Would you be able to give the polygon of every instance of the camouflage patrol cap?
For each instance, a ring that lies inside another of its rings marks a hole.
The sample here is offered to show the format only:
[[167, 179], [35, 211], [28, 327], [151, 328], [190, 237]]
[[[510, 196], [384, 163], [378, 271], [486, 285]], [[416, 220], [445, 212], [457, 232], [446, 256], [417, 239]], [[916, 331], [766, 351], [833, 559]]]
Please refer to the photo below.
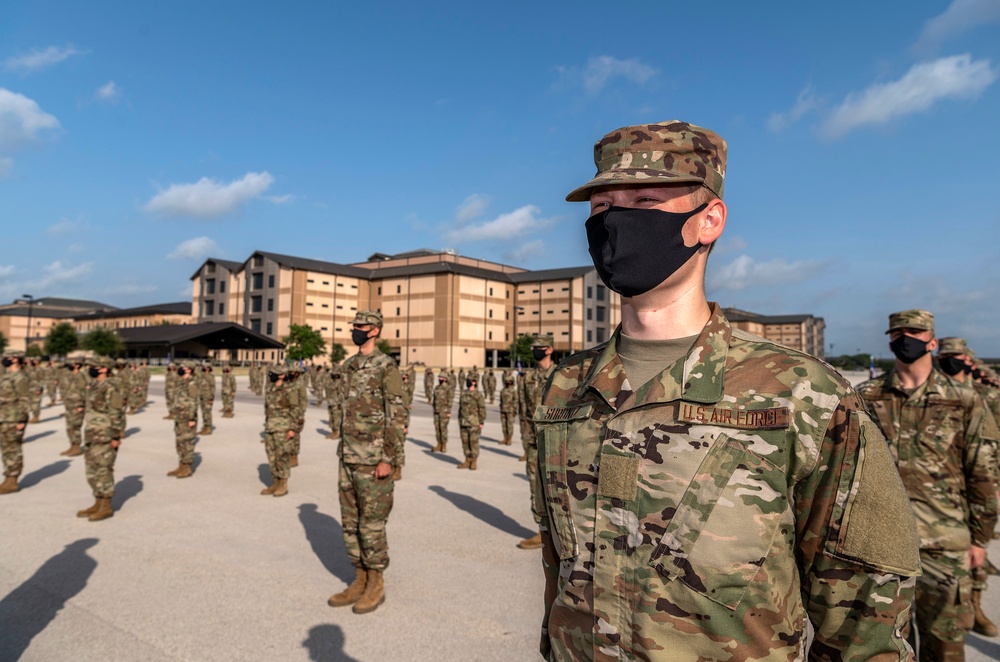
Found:
[[588, 201], [594, 187], [624, 184], [643, 184], [652, 185], [681, 183], [702, 184], [722, 199], [726, 169], [727, 143], [711, 130], [677, 120], [665, 122], [624, 127], [608, 133], [594, 146], [594, 160], [598, 170], [595, 177], [566, 196], [566, 200], [573, 202]]
[[21, 350], [8, 349], [4, 350], [2, 356], [6, 358], [16, 358], [25, 359], [25, 352]]
[[108, 357], [96, 356], [89, 360], [89, 365], [100, 368], [106, 368], [110, 370], [114, 368], [116, 364], [114, 360]]
[[894, 330], [904, 328], [933, 331], [934, 327], [934, 318], [932, 313], [928, 311], [919, 309], [910, 309], [890, 314], [889, 319], [889, 328], [885, 333], [889, 333]]
[[948, 337], [939, 339], [939, 344], [938, 355], [968, 354], [969, 350], [965, 339], [957, 337]]
[[382, 328], [383, 326], [383, 318], [380, 312], [370, 310], [365, 310], [361, 311], [358, 311], [351, 325], [373, 325]]
[[550, 334], [536, 334], [532, 334], [532, 347], [549, 347], [553, 346], [554, 342], [553, 336]]

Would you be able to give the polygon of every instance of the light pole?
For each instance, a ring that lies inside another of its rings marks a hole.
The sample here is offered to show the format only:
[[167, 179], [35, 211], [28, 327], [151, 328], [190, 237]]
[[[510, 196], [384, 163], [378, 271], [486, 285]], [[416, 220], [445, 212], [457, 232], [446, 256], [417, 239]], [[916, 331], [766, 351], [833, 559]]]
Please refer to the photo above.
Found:
[[[515, 338], [513, 343], [513, 347], [517, 348], [519, 339], [518, 332], [518, 315], [526, 309], [522, 306], [515, 305], [513, 308], [514, 315], [513, 326], [513, 334]], [[515, 358], [516, 352], [511, 352], [509, 357], [511, 368], [515, 367]]]
[[22, 298], [27, 300], [28, 306], [28, 316], [25, 346], [25, 353], [27, 355], [30, 344], [33, 307], [34, 300], [33, 295], [23, 293]]

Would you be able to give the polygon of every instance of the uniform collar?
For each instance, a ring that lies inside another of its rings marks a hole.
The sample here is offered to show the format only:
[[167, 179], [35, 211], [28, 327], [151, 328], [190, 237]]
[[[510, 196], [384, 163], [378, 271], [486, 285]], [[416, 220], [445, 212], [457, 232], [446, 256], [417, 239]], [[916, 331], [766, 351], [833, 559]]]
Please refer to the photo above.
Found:
[[946, 397], [946, 386], [954, 382], [934, 366], [927, 380], [922, 384], [914, 389], [912, 393], [908, 393], [904, 388], [896, 370], [893, 368], [888, 376], [888, 384], [890, 388], [906, 395], [908, 400], [915, 400], [930, 396]]
[[688, 354], [635, 392], [627, 378], [617, 350], [621, 330], [619, 326], [595, 362], [582, 386], [582, 390], [593, 389], [615, 410], [623, 410], [650, 404], [682, 400], [700, 403], [715, 403], [721, 401], [723, 394], [725, 368], [732, 331], [731, 326], [718, 304], [710, 303], [710, 317]]

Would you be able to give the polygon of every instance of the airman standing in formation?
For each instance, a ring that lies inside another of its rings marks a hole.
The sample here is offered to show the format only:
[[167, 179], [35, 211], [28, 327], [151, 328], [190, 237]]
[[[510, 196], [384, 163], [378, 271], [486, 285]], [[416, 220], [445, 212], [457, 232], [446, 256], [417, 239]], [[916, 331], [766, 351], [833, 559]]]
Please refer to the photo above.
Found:
[[168, 364], [165, 375], [165, 398], [167, 410], [167, 415], [163, 417], [166, 421], [173, 419], [173, 407], [176, 390], [178, 383], [177, 364], [173, 362]]
[[438, 377], [439, 384], [433, 391], [433, 414], [436, 439], [436, 445], [433, 450], [437, 452], [447, 452], [448, 430], [453, 402], [454, 392], [449, 384], [446, 373], [442, 370]]
[[301, 435], [305, 422], [305, 415], [308, 405], [307, 375], [302, 368], [290, 367], [286, 372], [290, 385], [298, 390], [299, 398], [295, 412], [296, 416], [293, 421], [294, 434], [291, 443], [290, 453], [291, 451], [290, 466], [296, 468], [299, 464], [299, 456], [301, 448]]
[[23, 469], [23, 439], [31, 408], [31, 393], [32, 387], [23, 369], [25, 358], [22, 352], [8, 351], [3, 356], [2, 361], [5, 371], [0, 380], [0, 455], [2, 459], [5, 479], [0, 486], [0, 495], [16, 492], [19, 488], [18, 481]]
[[423, 382], [424, 384], [424, 393], [428, 404], [432, 404], [433, 398], [433, 391], [435, 383], [434, 372], [432, 368], [428, 366], [425, 370]]
[[85, 454], [86, 477], [95, 499], [94, 505], [77, 513], [77, 517], [85, 517], [92, 521], [99, 521], [114, 516], [111, 502], [115, 484], [113, 470], [118, 451], [122, 440], [121, 433], [125, 411], [124, 399], [110, 376], [114, 361], [104, 358], [91, 360], [89, 372], [93, 380], [87, 388], [85, 428], [86, 449]]
[[[940, 372], [933, 364], [932, 353], [937, 347], [933, 315], [927, 310], [910, 309], [889, 315], [889, 346], [896, 358], [894, 368], [857, 388], [885, 436], [916, 516], [922, 574], [916, 581], [915, 620], [919, 638], [919, 660], [963, 660], [966, 634], [974, 625], [971, 569], [983, 565], [997, 518], [994, 449], [1000, 441], [1000, 430], [977, 392]], [[907, 622], [903, 632], [916, 650], [912, 623]]]
[[201, 413], [202, 423], [202, 427], [198, 434], [205, 436], [212, 434], [213, 426], [213, 409], [216, 386], [215, 377], [213, 373], [213, 369], [211, 363], [206, 363], [202, 368], [201, 375], [197, 378], [198, 390], [198, 397]]
[[289, 370], [279, 367], [273, 367], [268, 374], [269, 384], [265, 396], [265, 434], [264, 443], [272, 479], [272, 484], [261, 491], [261, 495], [283, 496], [288, 493], [288, 481], [290, 474], [293, 444], [297, 422], [303, 408], [301, 389], [289, 381]]
[[466, 389], [462, 392], [459, 402], [459, 426], [465, 461], [457, 466], [458, 469], [465, 469], [476, 470], [479, 453], [479, 441], [481, 432], [486, 416], [486, 406], [484, 396], [478, 389], [478, 382], [470, 375], [476, 373], [471, 373], [466, 382]]
[[174, 476], [178, 478], [186, 478], [192, 476], [192, 466], [194, 458], [195, 440], [198, 433], [197, 425], [198, 413], [199, 386], [195, 374], [196, 364], [190, 364], [184, 363], [177, 366], [178, 381], [175, 392], [173, 412], [176, 450], [179, 463], [177, 468], [167, 473], [168, 476]]
[[346, 385], [340, 364], [332, 363], [325, 384], [325, 392], [328, 411], [328, 418], [330, 431], [325, 438], [332, 439], [339, 439], [342, 419], [343, 407]]
[[[128, 366], [124, 359], [112, 360], [112, 367], [116, 369], [109, 370], [107, 378], [114, 383], [122, 399], [124, 405], [127, 413], [131, 392]], [[120, 419], [121, 428], [119, 432], [119, 439], [124, 439], [126, 435], [127, 418], [124, 414]]]
[[404, 452], [399, 455], [398, 462], [394, 469], [393, 479], [397, 481], [402, 479], [402, 470], [405, 465], [405, 435], [409, 432], [415, 388], [415, 373], [412, 366], [407, 370], [402, 372], [401, 377], [403, 384], [404, 429], [403, 427], [404, 439]]
[[70, 447], [59, 454], [65, 456], [76, 456], [81, 455], [82, 435], [81, 431], [84, 423], [87, 393], [87, 378], [83, 371], [83, 363], [78, 360], [67, 360], [60, 387], [60, 391], [65, 410], [66, 428]]
[[514, 372], [506, 372], [503, 377], [503, 387], [500, 393], [499, 405], [503, 436], [502, 445], [512, 445], [512, 437], [518, 411], [518, 405], [519, 401], [517, 391], [515, 376]]
[[918, 565], [915, 523], [886, 444], [851, 386], [828, 366], [809, 356], [733, 328], [719, 306], [706, 300], [703, 280], [709, 252], [726, 224], [726, 208], [722, 199], [727, 144], [714, 132], [678, 121], [616, 129], [594, 145], [597, 176], [567, 196], [568, 201], [589, 201], [588, 244], [603, 284], [622, 295], [622, 322], [607, 342], [569, 357], [556, 369], [533, 416], [539, 444], [536, 514], [543, 532], [544, 610], [540, 651], [549, 660], [715, 660], [747, 659], [906, 660], [912, 655], [899, 631], [908, 611]]
[[46, 367], [45, 376], [46, 390], [49, 397], [49, 406], [54, 406], [57, 402], [59, 392], [60, 380], [60, 367], [54, 360], [50, 359], [47, 363]]
[[491, 368], [485, 371], [484, 382], [485, 395], [489, 404], [493, 404], [497, 385], [497, 380], [495, 371]]
[[27, 362], [25, 373], [28, 378], [30, 386], [29, 396], [31, 414], [30, 423], [40, 423], [40, 414], [44, 389], [44, 375], [38, 359], [34, 359]]
[[330, 597], [327, 603], [335, 607], [353, 604], [353, 611], [360, 614], [372, 612], [385, 601], [383, 573], [389, 563], [386, 523], [392, 508], [394, 487], [393, 470], [403, 451], [403, 390], [401, 376], [394, 360], [376, 347], [383, 325], [382, 315], [374, 311], [359, 311], [352, 323], [352, 340], [360, 349], [344, 363], [344, 372], [348, 388], [338, 454], [340, 459], [339, 488], [342, 527], [346, 550], [355, 569], [355, 578], [345, 590]]
[[[550, 334], [533, 334], [532, 351], [536, 366], [524, 375], [520, 385], [519, 400], [522, 420], [527, 422], [521, 429], [526, 469], [534, 512], [538, 512], [541, 507], [537, 486], [538, 449], [536, 431], [532, 417], [535, 410], [541, 403], [543, 388], [555, 370], [555, 364], [552, 358], [554, 340]], [[541, 533], [518, 542], [518, 547], [522, 549], [537, 549], [542, 547]]]
[[234, 405], [236, 389], [236, 380], [229, 365], [223, 367], [223, 374], [221, 382], [222, 414], [222, 418], [234, 418]]

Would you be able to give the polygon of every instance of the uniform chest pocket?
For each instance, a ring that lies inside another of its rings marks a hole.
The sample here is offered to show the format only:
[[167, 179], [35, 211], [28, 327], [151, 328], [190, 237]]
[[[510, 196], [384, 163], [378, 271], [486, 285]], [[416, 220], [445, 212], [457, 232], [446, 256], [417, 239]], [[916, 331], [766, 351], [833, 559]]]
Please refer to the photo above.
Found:
[[722, 435], [714, 443], [689, 484], [648, 563], [666, 579], [680, 581], [706, 597], [730, 609], [736, 609], [767, 557], [778, 525], [787, 510], [787, 481], [783, 472], [769, 462], [751, 452], [740, 442]]

